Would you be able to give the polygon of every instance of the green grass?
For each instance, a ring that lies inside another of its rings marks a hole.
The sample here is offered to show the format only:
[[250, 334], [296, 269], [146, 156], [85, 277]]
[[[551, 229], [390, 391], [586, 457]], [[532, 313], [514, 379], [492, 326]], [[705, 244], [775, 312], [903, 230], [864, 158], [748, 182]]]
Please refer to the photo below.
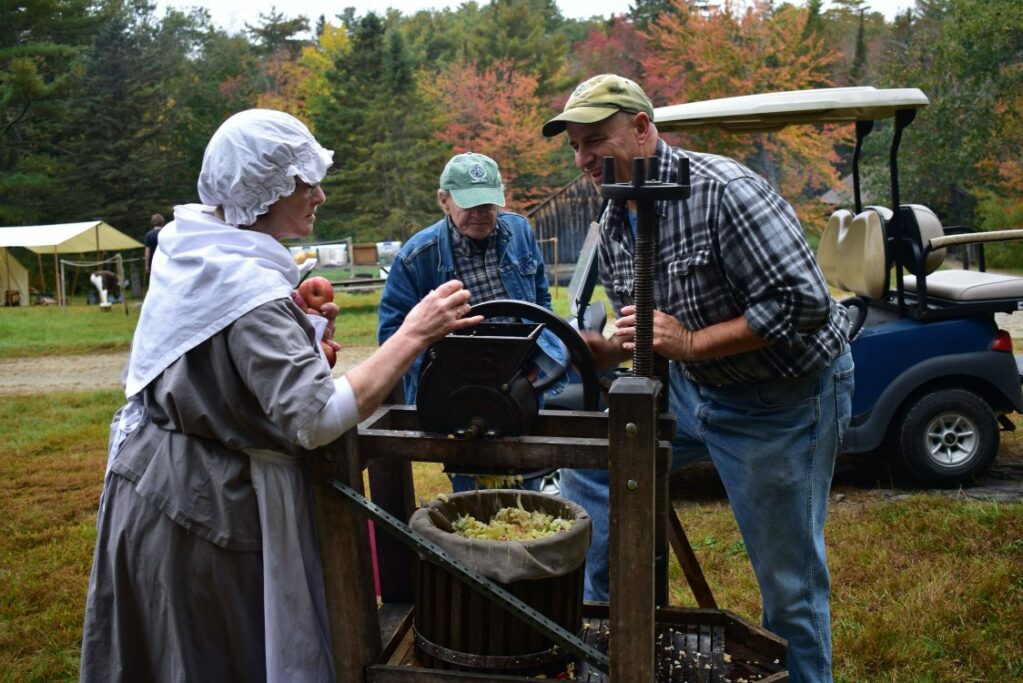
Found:
[[[139, 306], [130, 302], [127, 316], [122, 307], [115, 306], [108, 312], [102, 312], [98, 306], [72, 305], [65, 307], [40, 307], [0, 308], [0, 359], [64, 354], [81, 355], [98, 352], [127, 351], [139, 316]], [[377, 309], [381, 291], [363, 293], [337, 293], [335, 299], [341, 310], [338, 320], [336, 338], [344, 345], [372, 346], [376, 344]], [[563, 316], [568, 316], [567, 289], [559, 286], [554, 305], [555, 312]], [[598, 297], [603, 291], [598, 287]]]
[[73, 305], [66, 307], [28, 307], [0, 309], [0, 358], [29, 357], [64, 354], [82, 354], [106, 351], [126, 351], [129, 347], [134, 328], [138, 321], [138, 308], [129, 308], [129, 315], [125, 316], [122, 308], [116, 307], [105, 313], [97, 306], [81, 306]]

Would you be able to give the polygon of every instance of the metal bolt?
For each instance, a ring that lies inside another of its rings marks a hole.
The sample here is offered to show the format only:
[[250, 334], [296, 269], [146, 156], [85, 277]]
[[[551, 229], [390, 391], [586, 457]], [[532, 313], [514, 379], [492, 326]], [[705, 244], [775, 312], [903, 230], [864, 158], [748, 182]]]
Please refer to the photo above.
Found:
[[639, 485], [637, 480], [629, 479], [626, 484], [627, 489], [632, 491], [637, 490]]
[[502, 384], [500, 388], [502, 392], [507, 392], [511, 389], [510, 388], [509, 384], [506, 383]]
[[631, 422], [626, 424], [626, 433], [631, 436], [635, 436], [638, 432], [638, 426], [634, 423]]

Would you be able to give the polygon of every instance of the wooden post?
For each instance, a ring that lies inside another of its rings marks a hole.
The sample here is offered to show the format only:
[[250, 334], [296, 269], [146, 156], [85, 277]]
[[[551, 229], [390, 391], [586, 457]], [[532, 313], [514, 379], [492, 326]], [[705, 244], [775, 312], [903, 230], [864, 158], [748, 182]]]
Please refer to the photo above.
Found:
[[310, 464], [321, 558], [324, 576], [331, 643], [337, 683], [366, 683], [366, 668], [378, 661], [382, 648], [371, 566], [368, 530], [365, 519], [337, 494], [325, 488], [325, 482], [336, 479], [360, 492], [364, 491], [361, 462], [358, 452], [356, 429], [352, 429], [313, 458]]
[[[374, 503], [401, 520], [407, 522], [415, 508], [411, 461], [372, 461], [368, 468], [371, 497]], [[413, 599], [412, 577], [413, 559], [412, 554], [403, 544], [388, 533], [375, 533], [375, 542], [380, 577], [381, 599], [383, 603], [411, 603]], [[390, 401], [396, 404], [404, 404], [403, 380], [392, 389]]]
[[118, 282], [118, 287], [120, 291], [122, 300], [123, 308], [125, 316], [129, 315], [127, 300], [127, 292], [124, 283], [125, 279], [124, 274], [122, 255], [118, 252], [115, 256], [115, 269]]
[[611, 670], [610, 675], [612, 681], [654, 681], [655, 649], [655, 571], [654, 566], [657, 492], [656, 449], [658, 444], [656, 398], [659, 382], [650, 378], [632, 377], [615, 380], [609, 394], [610, 593]]

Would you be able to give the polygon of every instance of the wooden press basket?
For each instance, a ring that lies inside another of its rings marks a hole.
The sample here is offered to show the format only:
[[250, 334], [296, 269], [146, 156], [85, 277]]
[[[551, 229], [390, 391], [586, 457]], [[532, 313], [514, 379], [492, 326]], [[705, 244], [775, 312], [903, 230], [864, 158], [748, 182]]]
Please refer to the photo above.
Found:
[[[528, 675], [561, 671], [569, 657], [548, 638], [530, 628], [499, 605], [461, 582], [440, 565], [420, 558], [416, 560], [415, 583], [414, 635], [417, 659], [430, 668]], [[578, 566], [561, 575], [535, 580], [522, 580], [505, 583], [488, 574], [486, 567], [477, 565], [476, 569], [538, 612], [573, 634], [581, 631], [585, 556], [584, 551]], [[590, 521], [582, 507], [553, 496], [525, 491], [491, 490], [456, 494], [432, 505], [450, 519], [468, 510], [479, 519], [488, 519], [510, 500], [521, 500], [524, 508], [531, 511], [540, 510], [565, 518], [575, 518], [577, 526], [584, 523], [587, 540]], [[560, 533], [544, 539], [523, 542], [527, 544], [545, 543], [555, 548], [566, 534]], [[503, 542], [480, 541], [490, 545]]]

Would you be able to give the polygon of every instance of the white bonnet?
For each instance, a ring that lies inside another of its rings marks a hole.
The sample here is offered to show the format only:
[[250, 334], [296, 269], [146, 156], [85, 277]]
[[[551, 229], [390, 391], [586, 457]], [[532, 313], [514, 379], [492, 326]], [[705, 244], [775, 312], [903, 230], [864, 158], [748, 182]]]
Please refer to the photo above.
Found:
[[199, 197], [205, 205], [223, 207], [225, 222], [232, 225], [250, 225], [281, 197], [291, 195], [295, 190], [295, 175], [308, 184], [319, 184], [332, 162], [334, 152], [321, 147], [304, 124], [296, 118], [283, 112], [263, 109], [250, 109], [231, 116], [215, 132], [206, 148], [198, 183]]

